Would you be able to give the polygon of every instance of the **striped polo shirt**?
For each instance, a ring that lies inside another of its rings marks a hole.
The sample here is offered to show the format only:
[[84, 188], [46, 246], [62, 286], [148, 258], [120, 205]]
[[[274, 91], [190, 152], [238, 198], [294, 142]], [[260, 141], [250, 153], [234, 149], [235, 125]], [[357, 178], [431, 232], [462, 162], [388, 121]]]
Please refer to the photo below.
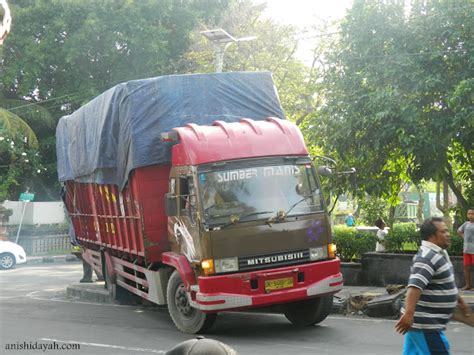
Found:
[[[411, 268], [411, 274], [408, 283], [408, 287], [416, 287], [421, 289], [421, 295], [415, 309], [413, 328], [427, 330], [443, 330], [451, 317], [457, 304], [458, 298], [458, 290], [455, 283], [453, 267], [451, 263], [447, 252], [438, 246], [428, 241], [422, 241], [422, 244], [417, 254], [414, 256]], [[402, 308], [402, 312], [406, 311]]]

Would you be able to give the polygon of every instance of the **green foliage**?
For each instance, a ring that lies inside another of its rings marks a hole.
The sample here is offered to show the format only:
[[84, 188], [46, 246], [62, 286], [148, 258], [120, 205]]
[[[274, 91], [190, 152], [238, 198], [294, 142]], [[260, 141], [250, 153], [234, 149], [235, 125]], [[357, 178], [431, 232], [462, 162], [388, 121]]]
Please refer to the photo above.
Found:
[[410, 244], [421, 245], [421, 242], [419, 234], [416, 228], [416, 223], [395, 223], [389, 232], [386, 238], [385, 243], [386, 251], [393, 252], [403, 252], [405, 249], [405, 245]]
[[[57, 185], [55, 143], [55, 126], [60, 117], [73, 111], [100, 93], [121, 82], [136, 79], [180, 72], [180, 60], [190, 45], [190, 33], [203, 21], [218, 19], [228, 5], [228, 0], [213, 1], [173, 0], [111, 0], [69, 1], [53, 0], [19, 1], [12, 3], [13, 30], [0, 48], [1, 53], [0, 68], [0, 107], [8, 110], [10, 117], [5, 118], [5, 110], [0, 111], [0, 121], [3, 126], [12, 120], [11, 115], [15, 114], [30, 126], [38, 138], [41, 162], [45, 169], [40, 176], [28, 175], [39, 200], [57, 199]], [[0, 191], [2, 198], [15, 195], [30, 171], [20, 168], [16, 162], [8, 172], [1, 170]]]
[[337, 247], [337, 252], [342, 261], [360, 260], [363, 253], [373, 251], [375, 250], [376, 240], [376, 236], [371, 233], [360, 233], [354, 228], [340, 225], [334, 227], [333, 240]]
[[[357, 0], [341, 24], [341, 34], [338, 41], [326, 52], [327, 66], [320, 95], [324, 96], [324, 105], [307, 119], [306, 126], [314, 144], [322, 146], [326, 152], [347, 165], [357, 167], [360, 192], [395, 200], [403, 183], [410, 180], [416, 183], [424, 179], [447, 180], [462, 206], [472, 205], [474, 201], [472, 185], [474, 130], [472, 101], [474, 56], [474, 7], [468, 1], [414, 1], [408, 14], [404, 1]], [[464, 190], [457, 188], [461, 185], [467, 185]], [[389, 201], [392, 206], [397, 202]]]
[[366, 196], [359, 200], [359, 205], [362, 211], [361, 216], [362, 220], [368, 225], [373, 226], [375, 222], [378, 218], [382, 218], [387, 222], [388, 212], [388, 204], [384, 199], [370, 196]]
[[5, 42], [4, 59], [0, 65], [4, 74], [2, 80], [6, 98], [28, 97], [35, 101], [56, 98], [49, 108], [55, 108], [56, 112], [64, 110], [64, 105], [69, 106], [69, 110], [74, 109], [111, 86], [122, 81], [175, 72], [175, 64], [189, 46], [189, 34], [201, 20], [214, 16], [226, 7], [228, 1], [178, 1], [170, 0], [154, 1], [150, 0], [80, 1], [40, 0], [23, 3], [18, 6], [12, 5], [12, 14], [15, 20], [15, 29]]
[[463, 254], [463, 238], [458, 235], [454, 230], [452, 233], [451, 231], [451, 244], [448, 250], [449, 255], [458, 256], [462, 256]]
[[7, 199], [18, 199], [19, 194], [32, 185], [40, 174], [43, 168], [41, 164], [39, 154], [36, 148], [32, 147], [26, 143], [23, 135], [17, 135], [13, 137], [5, 135], [0, 135], [0, 201]]
[[[374, 251], [376, 243], [376, 236], [371, 233], [360, 233], [354, 228], [347, 227], [342, 225], [334, 226], [334, 242], [337, 246], [337, 252], [342, 261], [347, 261], [360, 260], [363, 253]], [[416, 253], [421, 243], [419, 232], [417, 230], [415, 223], [396, 223], [385, 238], [385, 242], [386, 252], [399, 253]], [[451, 244], [448, 250], [449, 254], [455, 256], [463, 256], [463, 239], [453, 231], [451, 234]]]
[[1, 107], [0, 108], [0, 134], [3, 138], [10, 137], [19, 136], [23, 136], [31, 147], [38, 147], [38, 141], [35, 132], [31, 128], [22, 118], [15, 114]]

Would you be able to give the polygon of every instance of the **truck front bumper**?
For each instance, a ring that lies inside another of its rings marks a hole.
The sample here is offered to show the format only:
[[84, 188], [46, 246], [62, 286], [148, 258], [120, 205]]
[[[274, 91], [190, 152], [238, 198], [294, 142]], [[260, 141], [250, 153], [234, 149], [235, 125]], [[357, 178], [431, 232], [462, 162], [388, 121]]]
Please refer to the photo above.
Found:
[[[331, 260], [265, 270], [205, 277], [198, 277], [198, 285], [191, 286], [190, 299], [192, 306], [206, 312], [211, 312], [261, 307], [266, 306], [302, 300], [323, 295], [333, 294], [342, 289], [343, 283], [339, 259]], [[281, 285], [270, 289], [269, 282], [275, 285]]]

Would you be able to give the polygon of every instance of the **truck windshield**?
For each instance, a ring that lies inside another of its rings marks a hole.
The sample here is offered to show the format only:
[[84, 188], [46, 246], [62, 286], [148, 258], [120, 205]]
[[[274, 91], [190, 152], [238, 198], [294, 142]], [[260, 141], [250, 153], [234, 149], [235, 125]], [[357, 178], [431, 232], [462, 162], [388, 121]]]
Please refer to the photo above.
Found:
[[323, 210], [321, 191], [311, 164], [302, 164], [276, 165], [238, 169], [231, 169], [215, 170], [208, 172], [199, 172], [198, 176], [204, 219], [207, 224], [215, 225], [228, 223], [231, 216], [237, 216], [240, 222], [262, 219], [267, 219], [282, 211], [289, 215], [308, 214]]

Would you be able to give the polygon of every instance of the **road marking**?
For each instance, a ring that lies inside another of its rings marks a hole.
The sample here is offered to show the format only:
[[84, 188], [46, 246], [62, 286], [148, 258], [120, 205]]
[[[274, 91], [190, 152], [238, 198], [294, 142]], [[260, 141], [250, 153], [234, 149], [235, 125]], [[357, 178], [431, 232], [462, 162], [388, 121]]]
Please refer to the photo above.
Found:
[[35, 294], [41, 291], [34, 291], [32, 292], [31, 292], [27, 294], [26, 293], [26, 297], [31, 297]]
[[96, 343], [92, 343], [84, 342], [69, 340], [63, 340], [47, 338], [41, 338], [37, 340], [46, 341], [68, 344], [78, 344], [86, 346], [97, 347], [116, 349], [129, 351], [144, 352], [163, 354], [167, 353], [165, 352], [167, 351], [161, 350], [141, 348], [128, 347], [116, 345]]

